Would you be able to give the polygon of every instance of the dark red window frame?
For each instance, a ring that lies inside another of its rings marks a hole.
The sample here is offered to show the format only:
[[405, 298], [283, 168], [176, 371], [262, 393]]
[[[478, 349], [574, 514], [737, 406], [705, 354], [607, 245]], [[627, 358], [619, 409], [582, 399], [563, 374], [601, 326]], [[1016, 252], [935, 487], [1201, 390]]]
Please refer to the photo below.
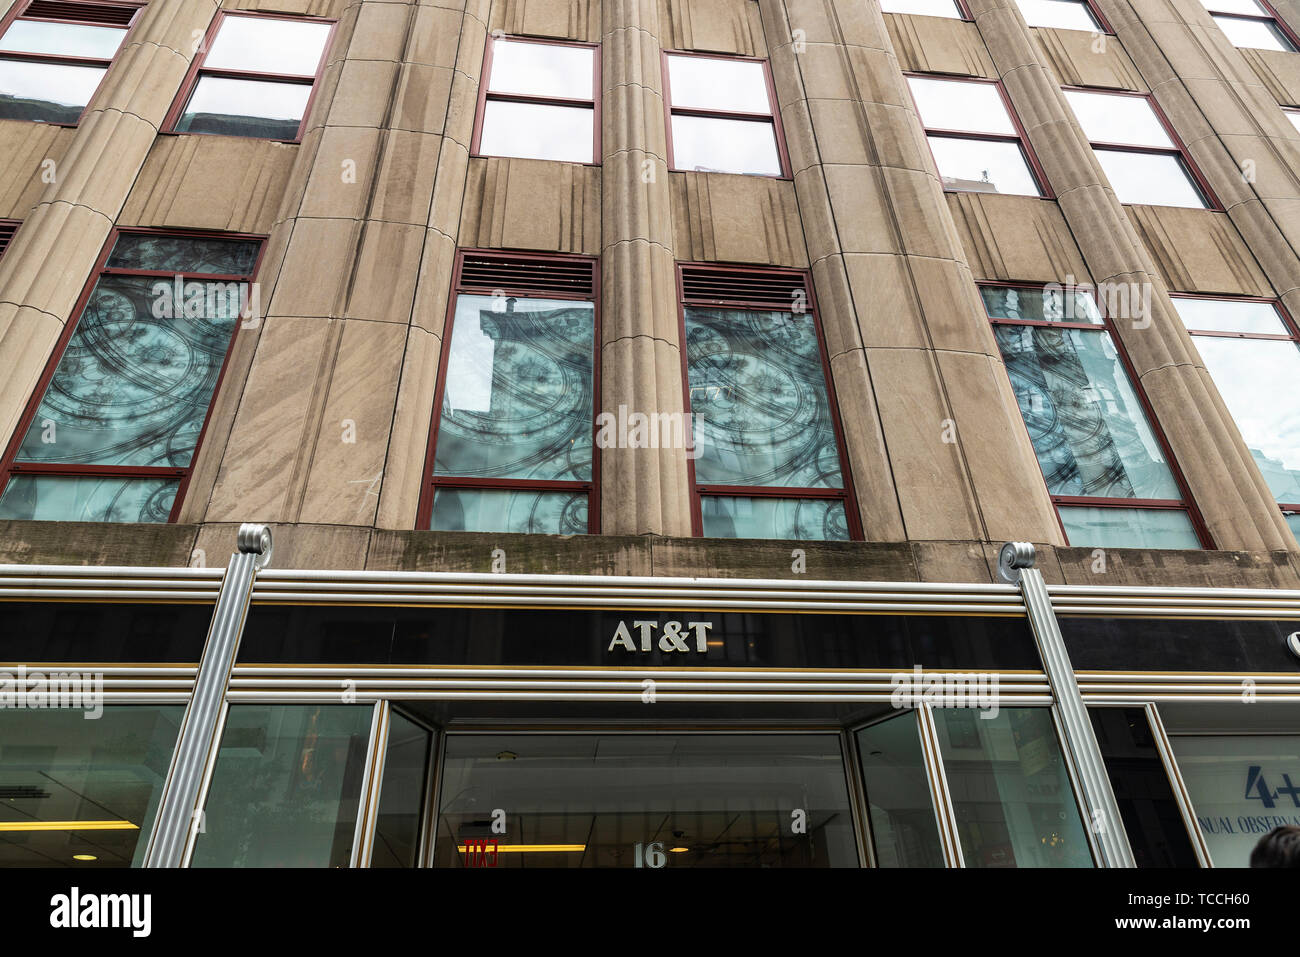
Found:
[[272, 142], [300, 143], [320, 86], [320, 82], [337, 30], [337, 21], [326, 18], [255, 11], [219, 9], [202, 40], [201, 53], [193, 59], [178, 93], [165, 117], [159, 133], [175, 135], [226, 135], [199, 131], [176, 131], [175, 127], [197, 86], [200, 77], [207, 75], [236, 79], [282, 81], [298, 85], [307, 85], [302, 76], [237, 70], [205, 68], [204, 63], [222, 24], [230, 17], [255, 18], [330, 24], [331, 29], [325, 41], [315, 74], [310, 83], [311, 89], [296, 136], [291, 141], [268, 138]]
[[[427, 530], [431, 524], [435, 492], [438, 488], [530, 490], [539, 491], [585, 491], [588, 495], [588, 535], [600, 532], [600, 449], [597, 444], [597, 421], [601, 399], [601, 282], [599, 257], [570, 254], [548, 254], [500, 249], [461, 248], [457, 250], [441, 339], [440, 356], [429, 437], [423, 469], [421, 493], [415, 528]], [[497, 292], [520, 298], [592, 302], [594, 310], [593, 353], [592, 473], [590, 481], [465, 478], [434, 475], [434, 465], [458, 300], [460, 295], [489, 296]], [[591, 294], [553, 290], [540, 291], [525, 285], [515, 286], [466, 284], [462, 278], [465, 256], [511, 262], [553, 263], [562, 262], [588, 264], [592, 271]]]
[[[100, 66], [109, 69], [128, 42], [146, 4], [146, 0], [118, 0], [114, 2], [102, 2], [98, 0], [75, 0], [80, 5], [108, 8], [136, 8], [126, 24], [101, 24], [105, 26], [122, 26], [126, 31], [113, 57], [108, 59], [86, 57], [0, 51], [0, 58], [18, 61], [72, 65]], [[0, 22], [0, 37], [5, 34], [13, 22], [20, 19], [51, 23], [62, 23], [76, 25], [93, 25], [84, 20], [58, 17], [28, 16], [24, 12], [37, 0], [26, 0], [17, 4]], [[107, 76], [107, 71], [78, 118], [77, 123], [45, 123], [44, 125], [75, 129], [85, 116], [85, 112]]]
[[1156, 118], [1173, 144], [1172, 148], [1143, 146], [1131, 144], [1089, 140], [1090, 147], [1114, 152], [1124, 152], [1171, 156], [1178, 158], [1193, 184], [1206, 203], [1206, 208], [1217, 211], [1223, 211], [1224, 207], [1164, 112], [1152, 94], [1119, 89], [1068, 85], [1061, 90], [1143, 99], [1147, 102]]
[[[593, 109], [593, 136], [592, 161], [574, 165], [599, 166], [602, 160], [601, 115], [601, 44], [524, 35], [502, 35], [490, 34], [487, 39], [479, 87], [470, 152], [472, 157], [494, 157], [498, 154], [482, 154], [480, 148], [486, 107], [488, 100]], [[489, 87], [495, 44], [498, 40], [543, 45], [593, 49], [593, 94], [591, 100], [524, 94], [489, 92]], [[550, 162], [568, 162], [559, 160], [542, 160]], [[526, 159], [530, 157], [502, 157]]]
[[1203, 0], [1203, 4], [1217, 25], [1218, 18], [1252, 21], [1274, 25], [1292, 47], [1292, 51], [1274, 51], [1278, 52], [1295, 52], [1300, 51], [1300, 38], [1282, 18], [1268, 0], [1256, 0], [1267, 12], [1268, 16], [1255, 16], [1233, 12], [1215, 10], [1208, 3]]
[[[693, 170], [680, 170], [675, 165], [672, 126], [672, 116], [676, 114], [708, 118], [768, 122], [772, 125], [781, 172], [779, 176], [767, 174], [722, 173], [724, 175], [739, 175], [762, 176], [771, 179], [792, 179], [792, 172], [769, 58], [669, 49], [664, 49], [661, 54], [661, 62], [667, 157], [669, 172], [697, 172]], [[757, 63], [762, 67], [771, 112], [762, 114], [693, 107], [678, 107], [673, 105], [668, 65], [670, 56], [689, 57]]]
[[242, 325], [242, 319], [235, 324], [189, 464], [184, 468], [40, 463], [19, 463], [15, 460], [58, 366], [80, 322], [81, 316], [100, 277], [104, 275], [135, 276], [174, 280], [175, 271], [110, 268], [105, 265], [119, 236], [129, 234], [252, 241], [260, 244], [256, 260], [248, 275], [226, 275], [199, 273], [182, 274], [188, 279], [229, 282], [254, 282], [266, 248], [265, 236], [231, 232], [161, 228], [113, 227], [109, 236], [39, 379], [0, 463], [0, 495], [11, 478], [20, 475], [87, 476], [101, 475], [128, 478], [159, 478], [178, 479], [179, 483], [168, 522], [174, 524], [181, 510], [211, 417], [212, 409], [223, 383]]
[[790, 288], [802, 288], [806, 294], [806, 311], [813, 321], [843, 482], [841, 489], [758, 486], [697, 485], [694, 458], [687, 457], [688, 476], [691, 492], [692, 535], [703, 536], [702, 501], [703, 496], [828, 499], [842, 501], [851, 541], [860, 541], [864, 538], [833, 377], [813, 287], [813, 277], [809, 270], [678, 261], [676, 273], [683, 396], [683, 410], [690, 423], [692, 414], [689, 362], [686, 346], [685, 306], [692, 305], [737, 309], [790, 312], [791, 300], [775, 298], [767, 302], [687, 295], [683, 277], [684, 269], [723, 274], [742, 274], [771, 279], [789, 276], [794, 282]]
[[[912, 101], [914, 110], [925, 134], [928, 148], [930, 134], [945, 137], [980, 141], [1013, 142], [1018, 145], [1039, 190], [1039, 199], [1055, 199], [1055, 195], [1030, 143], [1025, 130], [1000, 80], [952, 74], [904, 71], [904, 78], [909, 77], [990, 85], [995, 87], [1015, 130], [1014, 134], [983, 133], [926, 126], [909, 84], [907, 88]], [[959, 193], [983, 191], [966, 190], [944, 186], [944, 192]], [[1024, 195], [1012, 194], [988, 193], [988, 195]], [[931, 149], [931, 154], [937, 169], [938, 165]]]
[[[1181, 469], [1171, 450], [1166, 436], [1111, 318], [1098, 302], [1098, 312], [1102, 318], [1101, 323], [996, 318], [984, 313], [992, 325], [1074, 329], [1108, 334], [1127, 377], [1168, 466], [1172, 477], [1181, 495], [1180, 499], [1142, 499], [1077, 496], [1049, 495], [1055, 506], [1070, 506], [1157, 509], [1185, 512], [1203, 549], [1212, 550], [1216, 547], [1196, 505]], [[1045, 284], [1020, 281], [980, 281], [976, 285], [984, 287], [1026, 289], [1041, 292]], [[1068, 545], [1069, 539], [1058, 507], [1057, 518], [1062, 534]], [[1038, 462], [1045, 487], [1047, 481]]]
[[[1201, 330], [1188, 327], [1187, 331], [1194, 341], [1196, 337], [1288, 341], [1293, 343], [1300, 350], [1300, 327], [1279, 299], [1268, 297], [1244, 296], [1234, 296], [1219, 294], [1181, 293], [1170, 293], [1171, 299], [1212, 300], [1238, 302], [1257, 302], [1271, 305], [1280, 318], [1283, 326], [1288, 331], [1283, 334], [1253, 333], [1221, 330]], [[1283, 512], [1300, 514], [1300, 502], [1276, 504]]]

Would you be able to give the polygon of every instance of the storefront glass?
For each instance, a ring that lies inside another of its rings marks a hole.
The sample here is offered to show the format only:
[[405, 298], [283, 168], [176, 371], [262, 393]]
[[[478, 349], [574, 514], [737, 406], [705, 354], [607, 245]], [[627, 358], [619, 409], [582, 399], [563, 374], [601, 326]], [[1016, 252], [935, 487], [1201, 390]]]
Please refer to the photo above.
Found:
[[413, 867], [417, 865], [421, 820], [432, 734], [426, 729], [394, 711], [391, 715], [372, 857], [370, 867]]
[[945, 863], [914, 712], [910, 710], [859, 730], [856, 736], [864, 779], [877, 867], [944, 867]]

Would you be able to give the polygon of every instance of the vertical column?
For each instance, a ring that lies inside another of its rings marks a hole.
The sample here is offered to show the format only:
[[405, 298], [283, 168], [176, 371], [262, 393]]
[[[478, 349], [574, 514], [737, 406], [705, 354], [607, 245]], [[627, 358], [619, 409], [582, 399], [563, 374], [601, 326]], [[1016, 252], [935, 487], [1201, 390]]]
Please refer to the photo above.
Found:
[[1132, 322], [1116, 321], [1115, 326], [1214, 541], [1219, 548], [1254, 550], [1295, 548], [1295, 544], [1265, 482], [1203, 366], [1168, 297], [1168, 289], [1123, 208], [1111, 190], [1088, 143], [1041, 57], [1013, 0], [968, 0], [973, 16], [1017, 114], [1057, 196], [1058, 203], [1096, 283], [1134, 283], [1151, 288], [1151, 315]]
[[760, 0], [808, 249], [866, 535], [869, 540], [1000, 540], [1006, 531], [1045, 543], [1063, 542], [1051, 504], [878, 5], [857, 0]]
[[[684, 414], [683, 353], [678, 312], [666, 146], [659, 19], [657, 0], [610, 0], [602, 11], [602, 192], [601, 409], [616, 414], [622, 405], [630, 412]], [[606, 534], [691, 535], [689, 494], [685, 449], [643, 448], [601, 448], [601, 531]]]
[[50, 171], [54, 178], [28, 215], [0, 265], [0, 407], [0, 445], [7, 443], [65, 324], [154, 141], [155, 135], [193, 58], [195, 30], [200, 37], [218, 8], [215, 0], [172, 0], [148, 4], [87, 110], [63, 159]]

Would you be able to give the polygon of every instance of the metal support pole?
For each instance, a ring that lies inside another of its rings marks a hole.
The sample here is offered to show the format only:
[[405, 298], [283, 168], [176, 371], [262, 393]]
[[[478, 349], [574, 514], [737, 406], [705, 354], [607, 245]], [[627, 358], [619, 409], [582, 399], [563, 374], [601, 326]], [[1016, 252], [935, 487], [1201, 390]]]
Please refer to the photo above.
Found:
[[1090, 827], [1102, 867], [1136, 867], [1135, 863], [1100, 751], [1041, 572], [1035, 566], [1036, 556], [1034, 546], [1026, 542], [1007, 542], [999, 552], [998, 575], [1002, 580], [1019, 586], [1052, 693], [1067, 756], [1076, 770], [1086, 815], [1085, 826]]
[[271, 530], [265, 525], [243, 524], [237, 534], [237, 553], [232, 555], [223, 578], [189, 702], [186, 708], [143, 863], [144, 867], [180, 867], [200, 819], [198, 803], [205, 774], [216, 753], [221, 713], [244, 627], [256, 573], [269, 563], [272, 550]]

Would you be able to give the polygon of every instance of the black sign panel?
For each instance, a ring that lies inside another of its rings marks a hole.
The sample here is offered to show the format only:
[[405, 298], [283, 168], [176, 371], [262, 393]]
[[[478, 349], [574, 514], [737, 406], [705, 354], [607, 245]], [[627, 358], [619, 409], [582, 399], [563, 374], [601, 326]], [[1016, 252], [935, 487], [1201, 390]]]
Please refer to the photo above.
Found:
[[1287, 650], [1287, 635], [1300, 629], [1300, 622], [1250, 619], [1166, 619], [1062, 617], [1058, 621], [1075, 670], [1210, 672], [1241, 672], [1260, 673], [1300, 671], [1300, 661]]

